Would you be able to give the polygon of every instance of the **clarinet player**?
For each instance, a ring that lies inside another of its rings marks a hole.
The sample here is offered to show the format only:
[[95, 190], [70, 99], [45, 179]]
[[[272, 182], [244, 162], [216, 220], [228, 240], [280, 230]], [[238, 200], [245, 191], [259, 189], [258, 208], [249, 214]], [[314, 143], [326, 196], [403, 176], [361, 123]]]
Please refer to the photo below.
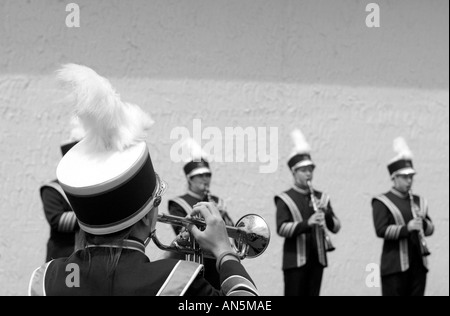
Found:
[[291, 135], [294, 142], [294, 150], [288, 162], [288, 166], [294, 178], [294, 184], [291, 189], [275, 197], [277, 232], [280, 236], [285, 238], [283, 253], [283, 260], [282, 267], [284, 274], [285, 296], [319, 296], [324, 268], [328, 265], [326, 252], [334, 250], [328, 235], [328, 230], [334, 233], [338, 232], [341, 226], [340, 221], [333, 212], [328, 195], [312, 188], [312, 182], [315, 165], [311, 159], [310, 147], [300, 130], [294, 130]]
[[[216, 205], [226, 226], [235, 226], [227, 212], [225, 203], [223, 199], [211, 194], [210, 189], [212, 174], [206, 154], [202, 150], [199, 144], [192, 138], [187, 138], [183, 146], [190, 154], [190, 160], [184, 166], [183, 170], [185, 174], [187, 182], [187, 192], [183, 195], [170, 199], [168, 203], [168, 209], [170, 214], [176, 216], [183, 217], [192, 214], [193, 206], [200, 202], [214, 202]], [[215, 266], [216, 262], [215, 259], [204, 258], [205, 277], [215, 288], [220, 289], [220, 278]], [[181, 227], [173, 225], [172, 227], [177, 235], [182, 231]], [[168, 256], [184, 259], [183, 255], [172, 253]]]
[[428, 213], [427, 201], [423, 198], [412, 194], [413, 179], [416, 172], [413, 167], [412, 160], [412, 153], [403, 138], [399, 137], [394, 140], [394, 151], [398, 154], [388, 163], [388, 170], [394, 186], [391, 190], [372, 199], [373, 219], [377, 236], [384, 239], [380, 269], [383, 296], [423, 296], [425, 291], [427, 270], [427, 257], [430, 253], [424, 237], [433, 235], [434, 227]]

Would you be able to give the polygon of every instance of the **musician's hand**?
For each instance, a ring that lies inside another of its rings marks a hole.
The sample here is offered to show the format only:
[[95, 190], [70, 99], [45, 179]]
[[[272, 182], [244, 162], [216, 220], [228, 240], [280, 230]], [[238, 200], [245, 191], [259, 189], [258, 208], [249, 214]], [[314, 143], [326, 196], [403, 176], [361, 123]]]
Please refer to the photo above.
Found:
[[309, 226], [318, 225], [323, 225], [324, 223], [325, 218], [323, 213], [314, 213], [308, 220], [308, 224]]
[[420, 210], [418, 212], [417, 210], [417, 215], [418, 217], [423, 219], [424, 217], [425, 219], [425, 215], [426, 216], [424, 211]]
[[317, 202], [317, 206], [319, 210], [320, 209], [323, 210], [323, 211], [327, 209], [327, 204], [323, 203], [325, 202], [321, 200]]
[[415, 218], [408, 222], [407, 227], [408, 231], [420, 231], [423, 227], [423, 222], [421, 218]]
[[193, 207], [192, 216], [200, 215], [205, 219], [206, 227], [202, 232], [194, 225], [190, 225], [188, 228], [202, 249], [209, 251], [217, 258], [221, 254], [226, 251], [232, 251], [225, 224], [215, 204], [210, 202], [200, 202]]

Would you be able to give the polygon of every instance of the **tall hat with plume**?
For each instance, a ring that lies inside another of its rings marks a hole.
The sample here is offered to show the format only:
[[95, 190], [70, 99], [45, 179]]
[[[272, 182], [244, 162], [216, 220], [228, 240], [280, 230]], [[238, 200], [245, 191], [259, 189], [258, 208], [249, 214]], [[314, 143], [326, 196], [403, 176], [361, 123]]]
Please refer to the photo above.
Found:
[[405, 175], [414, 174], [417, 172], [413, 169], [413, 165], [412, 161], [413, 155], [406, 142], [403, 137], [399, 137], [393, 140], [393, 148], [396, 155], [388, 164], [388, 170], [392, 178], [398, 175]]
[[210, 167], [209, 168], [208, 156], [202, 149], [200, 145], [192, 138], [188, 138], [182, 143], [183, 150], [188, 153], [189, 157], [188, 161], [183, 168], [185, 173], [188, 178], [198, 175], [203, 174], [212, 174]]
[[123, 102], [107, 80], [88, 67], [72, 64], [66, 64], [58, 72], [58, 78], [69, 87], [70, 93], [68, 98], [75, 107], [77, 115], [86, 133], [85, 137], [64, 155], [57, 168], [57, 177], [70, 202], [81, 228], [86, 232], [97, 235], [110, 234], [128, 228], [140, 220], [155, 206], [159, 204], [166, 187], [164, 181], [160, 180], [154, 170], [148, 148], [145, 142], [146, 132], [154, 121], [136, 105]]
[[291, 136], [294, 146], [290, 157], [288, 161], [288, 165], [292, 172], [299, 167], [311, 166], [315, 166], [311, 158], [311, 148], [305, 138], [303, 134], [299, 129], [296, 129], [291, 132]]
[[62, 142], [60, 146], [61, 152], [63, 156], [75, 145], [84, 137], [86, 133], [78, 117], [77, 116], [73, 116], [70, 122], [71, 130], [70, 137]]

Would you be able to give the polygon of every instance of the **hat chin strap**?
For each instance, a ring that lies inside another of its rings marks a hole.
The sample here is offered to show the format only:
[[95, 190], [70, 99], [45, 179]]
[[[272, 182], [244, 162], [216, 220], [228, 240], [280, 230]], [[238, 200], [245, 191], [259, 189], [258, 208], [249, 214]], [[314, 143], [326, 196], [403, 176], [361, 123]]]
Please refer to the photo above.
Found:
[[144, 242], [144, 246], [147, 247], [150, 242], [155, 234], [156, 233], [156, 229], [155, 229], [150, 233], [149, 237], [146, 238]]

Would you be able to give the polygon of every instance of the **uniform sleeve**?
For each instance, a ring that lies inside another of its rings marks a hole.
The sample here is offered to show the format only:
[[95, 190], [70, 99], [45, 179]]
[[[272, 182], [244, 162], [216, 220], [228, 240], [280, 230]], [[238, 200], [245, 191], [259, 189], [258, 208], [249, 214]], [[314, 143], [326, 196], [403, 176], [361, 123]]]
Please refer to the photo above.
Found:
[[281, 199], [276, 197], [275, 200], [277, 210], [276, 212], [277, 232], [281, 237], [290, 238], [297, 236], [300, 234], [308, 233], [311, 232], [311, 227], [307, 223], [307, 221], [297, 222], [299, 221], [294, 221], [291, 213], [289, 209], [285, 203]]
[[[186, 217], [187, 215], [187, 213], [185, 211], [180, 205], [175, 202], [171, 201], [169, 201], [168, 206], [168, 211], [170, 215], [181, 217]], [[178, 235], [183, 227], [179, 226], [172, 225], [172, 227], [176, 235]]]
[[50, 188], [43, 188], [41, 192], [41, 196], [45, 215], [47, 220], [49, 224], [52, 229], [61, 232], [73, 232], [79, 229], [75, 214], [71, 209], [70, 206], [57, 190]]
[[227, 260], [221, 266], [220, 271], [221, 289], [217, 290], [201, 276], [198, 276], [186, 292], [186, 296], [259, 296], [258, 292], [251, 278], [246, 271], [242, 264], [237, 261], [231, 260]]
[[325, 218], [326, 225], [328, 229], [329, 230], [333, 233], [338, 233], [341, 228], [341, 223], [333, 211], [331, 204], [331, 202], [329, 202], [324, 210]]
[[373, 220], [375, 228], [376, 233], [378, 237], [388, 240], [397, 240], [402, 238], [406, 238], [410, 235], [406, 225], [396, 225], [395, 221], [393, 216], [386, 206], [380, 201], [376, 199], [372, 199], [373, 216]]

